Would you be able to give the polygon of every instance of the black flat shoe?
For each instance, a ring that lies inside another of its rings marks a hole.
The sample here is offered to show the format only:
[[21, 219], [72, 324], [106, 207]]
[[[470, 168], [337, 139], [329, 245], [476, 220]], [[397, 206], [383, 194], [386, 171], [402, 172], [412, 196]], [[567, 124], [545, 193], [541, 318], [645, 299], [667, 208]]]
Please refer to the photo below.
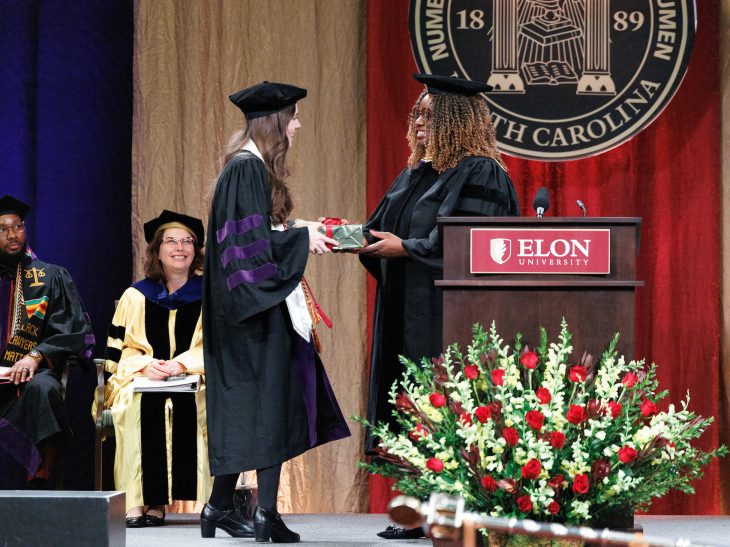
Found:
[[254, 537], [254, 527], [251, 521], [246, 520], [239, 512], [233, 509], [221, 510], [216, 509], [206, 503], [200, 515], [201, 536], [204, 538], [210, 538], [215, 537], [216, 529], [220, 529], [226, 532], [232, 537], [249, 538]]
[[300, 535], [288, 529], [281, 518], [280, 513], [272, 513], [258, 505], [254, 515], [254, 524], [255, 538], [256, 542], [267, 542], [270, 540], [275, 543], [296, 543], [300, 542]]
[[126, 517], [125, 520], [126, 528], [141, 528], [147, 526], [145, 515], [140, 515], [135, 517]]
[[377, 536], [386, 539], [417, 539], [426, 537], [421, 527], [408, 529], [393, 525], [387, 527], [384, 531], [377, 533]]
[[165, 517], [164, 512], [161, 517], [159, 517], [148, 513], [144, 515], [145, 519], [146, 526], [155, 527], [163, 526], [165, 522]]

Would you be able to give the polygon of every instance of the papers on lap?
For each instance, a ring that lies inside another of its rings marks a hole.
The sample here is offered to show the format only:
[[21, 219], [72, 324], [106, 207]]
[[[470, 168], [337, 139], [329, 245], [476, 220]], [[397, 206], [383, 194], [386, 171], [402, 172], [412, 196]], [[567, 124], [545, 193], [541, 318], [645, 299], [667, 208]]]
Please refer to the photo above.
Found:
[[0, 366], [0, 384], [5, 383], [9, 383], [10, 381], [9, 375], [11, 368], [9, 367]]
[[192, 374], [181, 378], [170, 379], [166, 381], [160, 380], [151, 380], [145, 377], [134, 377], [132, 384], [134, 392], [198, 392], [200, 384], [200, 374]]

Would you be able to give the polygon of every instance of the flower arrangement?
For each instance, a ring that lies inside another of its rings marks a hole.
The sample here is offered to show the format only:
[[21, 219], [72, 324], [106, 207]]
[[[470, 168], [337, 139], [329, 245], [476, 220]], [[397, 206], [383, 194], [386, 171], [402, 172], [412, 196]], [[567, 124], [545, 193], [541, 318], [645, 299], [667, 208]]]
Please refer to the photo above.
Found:
[[725, 445], [706, 453], [691, 445], [714, 420], [700, 417], [688, 410], [689, 393], [678, 409], [671, 403], [664, 412], [656, 406], [668, 393], [658, 390], [654, 364], [647, 366], [644, 361], [628, 361], [616, 352], [617, 334], [597, 363], [585, 353], [579, 363], [571, 362], [571, 336], [564, 321], [558, 342], [549, 344], [546, 331], [542, 328], [539, 346], [531, 350], [517, 334], [513, 349], [503, 343], [493, 323], [489, 332], [475, 324], [472, 343], [464, 355], [455, 344], [440, 358], [416, 363], [402, 358], [406, 371], [402, 379], [394, 384], [389, 394], [401, 432], [391, 431], [386, 423], [370, 424], [361, 419], [380, 439], [378, 457], [362, 465], [371, 471], [397, 479], [394, 487], [405, 494], [425, 498], [434, 491], [462, 496], [468, 508], [497, 517], [514, 517], [573, 524], [592, 524], [617, 508], [628, 510], [642, 509], [671, 489], [693, 494], [691, 482], [702, 475], [702, 468], [712, 458], [727, 454]]

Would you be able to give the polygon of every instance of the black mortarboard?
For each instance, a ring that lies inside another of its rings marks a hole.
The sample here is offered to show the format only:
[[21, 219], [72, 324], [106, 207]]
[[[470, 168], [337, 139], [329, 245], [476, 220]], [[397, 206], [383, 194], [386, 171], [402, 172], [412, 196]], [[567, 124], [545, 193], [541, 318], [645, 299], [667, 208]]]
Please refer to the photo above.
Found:
[[191, 232], [195, 237], [198, 245], [202, 246], [204, 241], [204, 229], [202, 221], [200, 219], [168, 210], [163, 210], [161, 214], [156, 218], [149, 221], [144, 224], [144, 231], [146, 243], [150, 243], [157, 231], [171, 227], [181, 227]]
[[436, 75], [423, 73], [412, 75], [416, 80], [426, 85], [430, 94], [451, 93], [469, 96], [479, 93], [492, 91], [493, 87], [485, 83], [454, 77]]
[[0, 215], [7, 214], [17, 214], [22, 220], [27, 215], [31, 206], [9, 195], [4, 195], [0, 200]]
[[246, 119], [252, 119], [272, 114], [289, 106], [306, 97], [308, 90], [287, 84], [265, 81], [237, 92], [228, 97], [245, 115]]

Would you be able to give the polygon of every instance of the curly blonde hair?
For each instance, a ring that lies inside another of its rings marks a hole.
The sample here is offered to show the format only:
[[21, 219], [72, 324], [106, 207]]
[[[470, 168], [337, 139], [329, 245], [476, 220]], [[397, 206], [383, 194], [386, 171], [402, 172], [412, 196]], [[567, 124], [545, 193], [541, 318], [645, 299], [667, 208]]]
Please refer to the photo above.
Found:
[[420, 104], [423, 99], [429, 93], [425, 87], [421, 93], [420, 93], [411, 110], [408, 122], [408, 129], [406, 138], [411, 152], [409, 156], [407, 164], [410, 169], [413, 169], [426, 155], [426, 146], [419, 144], [417, 137], [417, 129], [415, 125], [415, 122], [419, 116], [419, 110]]
[[432, 122], [429, 140], [424, 155], [431, 158], [433, 167], [436, 171], [441, 172], [454, 167], [465, 157], [470, 156], [490, 157], [506, 169], [496, 143], [496, 134], [486, 99], [479, 95], [467, 96], [450, 93], [431, 94], [432, 104]]

